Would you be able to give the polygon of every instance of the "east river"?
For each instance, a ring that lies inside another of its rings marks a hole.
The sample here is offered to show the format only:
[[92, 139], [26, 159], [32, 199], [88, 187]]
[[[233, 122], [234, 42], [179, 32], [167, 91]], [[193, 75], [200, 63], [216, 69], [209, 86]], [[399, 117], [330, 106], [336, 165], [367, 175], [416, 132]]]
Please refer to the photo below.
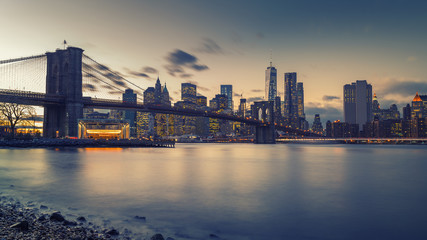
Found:
[[[177, 144], [175, 148], [126, 148], [0, 149], [0, 191], [3, 196], [11, 196], [22, 202], [38, 206], [42, 204], [70, 216], [85, 216], [95, 224], [113, 226], [122, 231], [126, 228], [132, 231], [134, 239], [144, 239], [156, 232], [178, 239], [211, 239], [215, 236], [226, 239], [427, 239], [427, 147], [423, 145], [333, 145], [285, 144], [267, 145], [242, 144]], [[146, 217], [145, 222], [134, 216]]]

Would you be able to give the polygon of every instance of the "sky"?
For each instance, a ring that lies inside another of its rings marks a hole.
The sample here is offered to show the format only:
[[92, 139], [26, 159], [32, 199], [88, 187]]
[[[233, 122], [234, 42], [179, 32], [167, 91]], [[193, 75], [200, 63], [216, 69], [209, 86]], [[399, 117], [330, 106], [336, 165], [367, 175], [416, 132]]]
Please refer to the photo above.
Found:
[[343, 86], [357, 80], [367, 80], [373, 87], [382, 108], [387, 108], [393, 103], [398, 105], [400, 111], [403, 106], [411, 102], [417, 91], [421, 94], [427, 94], [427, 1], [396, 1], [392, 0], [374, 1], [303, 0], [261, 1], [220, 0], [212, 1], [186, 0], [175, 1], [109, 0], [76, 0], [72, 1], [52, 0], [0, 0], [0, 20], [2, 33], [0, 39], [0, 60], [40, 54], [60, 48], [65, 39], [69, 45], [84, 49], [87, 55], [117, 72], [144, 89], [153, 85], [158, 75], [162, 84], [166, 83], [173, 101], [180, 100], [180, 83], [189, 82], [197, 84], [198, 93], [211, 99], [220, 92], [220, 84], [233, 84], [234, 100], [236, 108], [241, 95], [251, 101], [263, 99], [265, 92], [265, 71], [271, 61], [278, 71], [278, 91], [283, 100], [284, 72], [297, 72], [298, 82], [304, 82], [305, 110], [309, 123], [313, 123], [314, 113], [320, 113], [321, 121], [343, 119]]

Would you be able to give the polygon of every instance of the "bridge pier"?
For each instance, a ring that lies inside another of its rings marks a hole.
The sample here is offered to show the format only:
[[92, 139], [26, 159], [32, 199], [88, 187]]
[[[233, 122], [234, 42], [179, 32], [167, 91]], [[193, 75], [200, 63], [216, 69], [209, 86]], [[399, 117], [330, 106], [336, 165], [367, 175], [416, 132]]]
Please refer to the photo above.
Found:
[[68, 47], [66, 50], [59, 49], [54, 52], [46, 52], [47, 60], [46, 92], [47, 96], [48, 94], [64, 96], [65, 100], [64, 104], [57, 106], [45, 106], [44, 113], [43, 135], [50, 138], [70, 136], [71, 137], [78, 137], [78, 119], [83, 118], [82, 85], [82, 57], [83, 49], [72, 47]]
[[255, 127], [255, 133], [254, 144], [276, 144], [275, 134], [276, 135], [275, 131], [274, 116], [274, 101], [261, 101], [259, 102], [254, 102], [252, 110], [252, 116], [254, 116], [256, 120], [263, 121], [264, 123]]

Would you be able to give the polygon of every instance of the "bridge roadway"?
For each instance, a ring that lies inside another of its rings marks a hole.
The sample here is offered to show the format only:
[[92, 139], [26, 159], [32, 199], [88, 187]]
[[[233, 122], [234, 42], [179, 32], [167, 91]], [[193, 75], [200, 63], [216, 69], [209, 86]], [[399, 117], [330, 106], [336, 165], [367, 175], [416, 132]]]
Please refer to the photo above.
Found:
[[[127, 103], [119, 100], [101, 99], [86, 97], [82, 97], [82, 103], [84, 107], [91, 107], [101, 109], [111, 109], [132, 110], [144, 112], [153, 112], [158, 113], [180, 115], [184, 116], [205, 117], [240, 122], [248, 125], [257, 126], [269, 126], [271, 123], [260, 121], [249, 117], [244, 118], [233, 115], [224, 114], [213, 111], [207, 111], [164, 106], [152, 104]], [[58, 95], [48, 94], [28, 91], [14, 90], [0, 89], [0, 102], [18, 103], [18, 104], [39, 106], [54, 105], [65, 104], [65, 97]], [[305, 131], [275, 124], [275, 129], [306, 136], [320, 136], [307, 131]]]
[[323, 144], [321, 143], [330, 144], [336, 143], [357, 144], [427, 144], [427, 138], [329, 138], [324, 137], [320, 138], [282, 138], [276, 139], [277, 142], [300, 143], [312, 143]]

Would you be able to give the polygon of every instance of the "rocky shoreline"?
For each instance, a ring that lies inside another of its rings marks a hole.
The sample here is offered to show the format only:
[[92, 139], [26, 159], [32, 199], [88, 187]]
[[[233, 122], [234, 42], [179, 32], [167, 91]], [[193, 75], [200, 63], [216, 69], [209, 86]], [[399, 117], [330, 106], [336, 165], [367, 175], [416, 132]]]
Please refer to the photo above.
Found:
[[[54, 211], [49, 211], [47, 206], [42, 205], [31, 207], [25, 205], [9, 197], [2, 196], [0, 203], [0, 240], [10, 240], [14, 239], [33, 240], [63, 239], [68, 240], [89, 240], [112, 239], [128, 240], [133, 239], [130, 231], [126, 229], [122, 232], [112, 228], [103, 228], [92, 223], [86, 220], [85, 216], [80, 216], [75, 219], [66, 219], [60, 212]], [[161, 234], [156, 234], [148, 238], [141, 239], [160, 240], [166, 239]], [[166, 240], [175, 240], [172, 238], [168, 237]]]

